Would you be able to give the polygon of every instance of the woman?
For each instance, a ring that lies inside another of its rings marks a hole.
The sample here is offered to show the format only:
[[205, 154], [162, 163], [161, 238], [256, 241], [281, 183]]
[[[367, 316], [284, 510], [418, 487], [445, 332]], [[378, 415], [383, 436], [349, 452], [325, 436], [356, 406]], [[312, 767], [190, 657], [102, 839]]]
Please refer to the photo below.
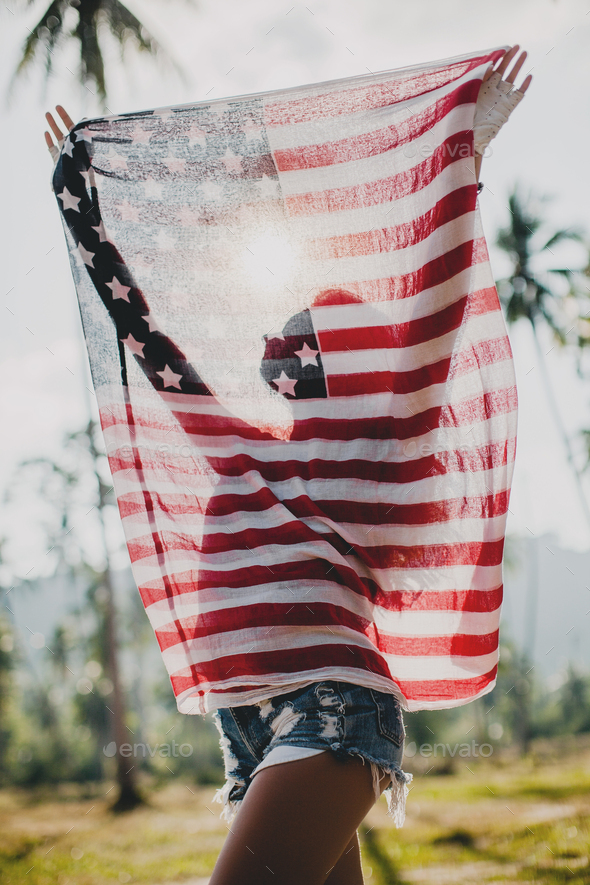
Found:
[[[341, 681], [324, 681], [251, 705], [220, 709], [216, 715], [224, 756], [227, 784], [219, 794], [230, 813], [241, 807], [214, 870], [210, 885], [228, 885], [267, 882], [353, 885], [363, 882], [357, 828], [382, 790], [388, 790], [390, 807], [401, 819], [408, 777], [401, 770], [404, 734], [400, 705], [394, 696]], [[527, 56], [515, 46], [505, 53], [497, 68], [486, 73], [475, 115], [476, 172], [479, 177], [483, 151], [531, 83], [528, 75], [519, 90], [510, 90]], [[46, 118], [58, 144], [64, 136], [51, 113]], [[75, 124], [60, 105], [57, 111], [68, 130]], [[54, 157], [59, 152], [49, 132], [45, 132], [46, 144]], [[513, 61], [511, 72], [502, 79]]]

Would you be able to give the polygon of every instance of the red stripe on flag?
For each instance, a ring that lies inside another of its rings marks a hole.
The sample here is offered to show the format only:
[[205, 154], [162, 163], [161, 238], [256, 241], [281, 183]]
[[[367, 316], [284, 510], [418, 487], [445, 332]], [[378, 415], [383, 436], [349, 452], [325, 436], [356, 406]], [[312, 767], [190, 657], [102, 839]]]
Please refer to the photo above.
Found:
[[[254, 603], [233, 608], [225, 608], [217, 612], [201, 612], [198, 616], [182, 619], [185, 632], [194, 640], [204, 639], [209, 636], [243, 630], [270, 627], [280, 625], [321, 627], [327, 625], [331, 627], [338, 626], [353, 630], [364, 636], [370, 625], [369, 620], [341, 606], [318, 602], [306, 603], [298, 603], [294, 601], [285, 603]], [[159, 632], [161, 649], [172, 647], [179, 641], [174, 632], [162, 628]]]
[[[426, 442], [419, 458], [414, 456], [420, 451], [416, 443], [401, 461], [368, 461], [360, 459], [349, 459], [341, 461], [324, 459], [260, 461], [245, 453], [218, 460], [216, 467], [220, 476], [238, 477], [247, 472], [255, 472], [268, 482], [281, 482], [294, 478], [306, 481], [313, 479], [354, 479], [382, 483], [412, 483], [422, 479], [451, 472], [475, 472], [504, 466], [514, 460], [516, 443], [515, 438], [479, 447], [454, 450], [434, 450]], [[263, 510], [274, 505], [294, 506], [292, 500], [282, 497], [268, 489], [258, 490], [252, 495], [227, 495], [218, 490], [214, 496], [207, 493], [184, 495], [182, 486], [177, 486], [173, 492], [159, 493], [156, 498], [160, 510], [173, 515], [185, 513], [219, 515], [231, 512], [232, 502], [237, 510]], [[142, 494], [127, 492], [119, 496], [122, 517], [146, 510]], [[144, 472], [169, 480], [171, 475], [161, 464], [144, 456], [143, 465]], [[127, 458], [111, 456], [112, 472], [125, 471], [134, 466]], [[353, 502], [325, 500], [320, 497], [314, 501], [315, 505], [353, 506]], [[358, 508], [379, 506], [375, 504], [366, 504], [356, 501]], [[294, 500], [308, 500], [305, 496]]]
[[[200, 662], [170, 677], [176, 695], [196, 684], [204, 682], [224, 681], [228, 679], [238, 679], [243, 676], [251, 679], [256, 676], [266, 677], [277, 674], [297, 674], [297, 681], [304, 681], [306, 671], [323, 667], [339, 667], [357, 668], [361, 673], [372, 672], [391, 680], [390, 673], [379, 653], [356, 645], [352, 642], [348, 644], [337, 643], [296, 648], [281, 648], [280, 650], [221, 656], [215, 660]], [[313, 667], [309, 668], [310, 660], [313, 660]]]
[[464, 698], [471, 698], [480, 693], [495, 680], [497, 672], [497, 664], [492, 669], [483, 675], [465, 679], [410, 680], [395, 680], [405, 698], [409, 701], [419, 702], [423, 700], [431, 703], [447, 701]]
[[359, 326], [355, 328], [322, 330], [317, 330], [317, 337], [322, 353], [402, 348], [412, 346], [436, 339], [459, 327], [463, 320], [468, 298], [463, 297], [439, 311], [423, 317], [403, 323], [375, 326]]
[[452, 365], [450, 357], [414, 370], [395, 372], [386, 371], [327, 376], [328, 388], [330, 397], [345, 397], [383, 393], [387, 391], [393, 394], [404, 394], [424, 390], [432, 385], [444, 383], [461, 375], [479, 371], [482, 366], [491, 366], [513, 358], [508, 338], [505, 336], [495, 341], [479, 342], [468, 349], [454, 354]]
[[429, 210], [415, 219], [395, 226], [364, 231], [338, 236], [310, 239], [305, 246], [305, 257], [314, 260], [323, 260], [347, 258], [387, 253], [407, 248], [427, 239], [442, 225], [454, 220], [469, 212], [474, 211], [478, 187], [474, 184], [458, 188], [443, 197]]
[[486, 655], [495, 652], [498, 646], [499, 631], [483, 634], [428, 635], [411, 637], [400, 635], [388, 635], [379, 630], [378, 635], [375, 626], [369, 632], [369, 638], [373, 638], [371, 633], [375, 634], [375, 643], [381, 652], [394, 655], [418, 657], [441, 656], [461, 656], [472, 657]]
[[400, 147], [419, 137], [428, 131], [456, 107], [464, 104], [476, 102], [480, 86], [480, 80], [471, 80], [458, 86], [457, 88], [409, 119], [398, 121], [384, 128], [329, 142], [299, 146], [294, 148], [280, 149], [273, 152], [273, 157], [279, 173], [305, 169], [318, 168], [372, 157]]
[[[452, 134], [434, 150], [431, 156], [407, 170], [382, 179], [355, 185], [329, 189], [284, 197], [285, 208], [290, 215], [299, 216], [336, 212], [384, 204], [406, 197], [426, 187], [448, 166], [473, 155], [473, 130], [466, 130]], [[470, 187], [475, 198], [476, 184]]]
[[[344, 587], [357, 595], [370, 599], [372, 594], [378, 590], [377, 585], [370, 580], [359, 576], [349, 565], [339, 562], [336, 566], [325, 559], [317, 558], [306, 558], [293, 561], [273, 564], [272, 568], [265, 566], [257, 565], [217, 571], [210, 568], [202, 568], [172, 574], [170, 579], [175, 595], [220, 588], [235, 589], [265, 585], [278, 582], [282, 585], [292, 583], [309, 585], [318, 580], [323, 581], [327, 580]], [[146, 606], [166, 598], [161, 581], [156, 579], [140, 585], [140, 593]]]
[[369, 303], [379, 303], [418, 295], [427, 289], [446, 283], [462, 271], [481, 263], [489, 262], [489, 255], [484, 238], [465, 242], [447, 252], [443, 255], [426, 263], [419, 269], [400, 275], [376, 279], [351, 281], [346, 287], [356, 299]]
[[[372, 601], [388, 610], [397, 611], [431, 611], [435, 610], [485, 612], [495, 611], [502, 602], [503, 590], [502, 585], [491, 590], [453, 590], [437, 591], [425, 589], [408, 591], [398, 590], [384, 590], [372, 579], [360, 577], [354, 570], [345, 565], [332, 566], [325, 560], [314, 559], [274, 565], [272, 570], [261, 566], [221, 571], [204, 570], [176, 573], [171, 576], [171, 585], [175, 596], [207, 591], [208, 589], [264, 586], [275, 582], [285, 585], [292, 583], [300, 585], [328, 580]], [[160, 580], [140, 585], [139, 591], [146, 608], [168, 598]], [[249, 580], [246, 586], [241, 583], [245, 577]]]
[[326, 84], [326, 91], [318, 94], [316, 89], [308, 96], [298, 99], [276, 101], [266, 100], [264, 109], [265, 123], [268, 127], [289, 125], [360, 112], [373, 108], [385, 107], [443, 87], [482, 64], [494, 62], [503, 56], [504, 51], [497, 51], [452, 64], [445, 64], [436, 70], [431, 68], [429, 74], [419, 73], [401, 80], [393, 80], [394, 72], [389, 77], [378, 83], [371, 82], [364, 86], [346, 89], [338, 88], [338, 80]]
[[472, 590], [434, 591], [425, 590], [405, 591], [386, 591], [379, 589], [373, 596], [374, 603], [382, 606], [388, 611], [450, 611], [473, 612], [494, 612], [500, 607], [503, 597], [503, 585], [491, 590]]
[[289, 511], [299, 518], [326, 517], [340, 523], [362, 525], [402, 525], [421, 526], [432, 525], [460, 519], [487, 519], [503, 515], [507, 512], [507, 501], [504, 492], [495, 495], [459, 498], [413, 504], [368, 503], [343, 501], [312, 501], [305, 496], [283, 502]]
[[[158, 533], [158, 541], [168, 553], [172, 551], [216, 555], [240, 551], [252, 551], [258, 548], [266, 549], [271, 546], [296, 548], [300, 544], [307, 550], [309, 544], [317, 544], [320, 552], [325, 543], [344, 556], [353, 555], [369, 567], [377, 569], [394, 568], [443, 568], [466, 565], [494, 566], [502, 562], [503, 540], [414, 545], [408, 546], [391, 544], [370, 546], [350, 543], [334, 532], [317, 532], [301, 521], [294, 519], [284, 525], [245, 529], [241, 531], [210, 533], [198, 539], [189, 532], [162, 530]], [[154, 538], [151, 533], [127, 541], [131, 563], [151, 557], [159, 549], [154, 547]]]
[[[435, 406], [407, 418], [388, 416], [354, 419], [332, 419], [312, 418], [298, 421], [294, 424], [290, 438], [293, 442], [317, 438], [328, 440], [380, 439], [403, 440], [423, 435], [438, 427], [457, 427], [484, 422], [495, 416], [509, 413], [518, 407], [515, 386], [486, 393], [451, 406]], [[281, 441], [237, 419], [207, 415], [198, 415], [181, 412], [173, 412], [189, 439], [197, 440], [201, 437], [213, 441], [216, 437], [221, 455], [224, 437], [235, 436], [244, 440], [269, 440], [280, 446]], [[108, 411], [103, 429], [124, 423], [113, 409]], [[152, 427], [150, 422], [136, 415], [136, 426]], [[219, 456], [209, 455], [216, 469]]]

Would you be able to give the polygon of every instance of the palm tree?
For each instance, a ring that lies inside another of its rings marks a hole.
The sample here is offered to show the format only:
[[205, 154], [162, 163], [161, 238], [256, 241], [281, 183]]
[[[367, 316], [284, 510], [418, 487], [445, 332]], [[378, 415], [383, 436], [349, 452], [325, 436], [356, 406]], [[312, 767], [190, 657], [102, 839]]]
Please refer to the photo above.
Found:
[[[102, 578], [105, 601], [105, 639], [107, 659], [107, 671], [113, 684], [113, 733], [117, 746], [121, 747], [128, 740], [127, 727], [125, 723], [126, 706], [121, 677], [119, 642], [117, 634], [117, 619], [105, 519], [105, 511], [109, 503], [112, 488], [107, 485], [100, 467], [101, 462], [106, 460], [97, 447], [96, 439], [99, 429], [97, 423], [91, 418], [84, 429], [71, 435], [71, 439], [81, 445], [88, 453], [97, 494], [95, 506], [97, 510], [103, 548], [106, 564]], [[116, 811], [125, 811], [132, 810], [143, 801], [137, 785], [136, 774], [133, 766], [129, 767], [129, 761], [117, 753], [117, 779], [119, 794], [112, 808]]]
[[[72, 40], [79, 42], [80, 59], [79, 78], [82, 85], [97, 96], [102, 106], [106, 110], [107, 89], [103, 54], [101, 44], [104, 40], [101, 31], [108, 29], [120, 46], [122, 55], [129, 43], [137, 50], [170, 62], [179, 74], [183, 77], [182, 69], [164, 51], [162, 47], [137, 17], [119, 0], [52, 0], [24, 42], [21, 57], [11, 82], [11, 90], [17, 77], [39, 57], [44, 59], [46, 78], [52, 73], [56, 53], [68, 42]], [[28, 6], [33, 5], [37, 0], [26, 0]]]
[[[578, 280], [581, 273], [568, 267], [552, 267], [540, 273], [535, 272], [534, 266], [538, 258], [547, 254], [554, 255], [553, 247], [569, 242], [583, 243], [582, 233], [575, 228], [559, 229], [545, 238], [543, 234], [546, 224], [544, 218], [533, 209], [531, 197], [524, 199], [516, 186], [509, 197], [510, 220], [508, 226], [498, 232], [496, 244], [510, 256], [513, 265], [510, 276], [496, 282], [508, 323], [512, 324], [523, 318], [530, 322], [542, 378], [549, 406], [556, 426], [562, 438], [568, 462], [574, 475], [581, 506], [590, 528], [590, 508], [583, 489], [580, 471], [575, 462], [569, 438], [562, 421], [550, 381], [543, 350], [539, 338], [539, 326], [544, 323], [549, 326], [557, 342], [562, 345], [572, 340], [571, 333], [576, 331], [576, 342], [579, 348], [588, 343], [583, 331], [582, 312], [578, 305]], [[561, 295], [553, 284], [558, 277], [566, 281], [568, 291]]]
[[[75, 531], [76, 524], [74, 514], [84, 500], [86, 506], [91, 505], [86, 514], [94, 513], [96, 529], [102, 544], [104, 568], [98, 576], [103, 598], [103, 617], [100, 630], [104, 652], [105, 670], [113, 685], [112, 696], [107, 707], [111, 714], [111, 734], [117, 748], [128, 742], [129, 730], [126, 724], [126, 699], [121, 677], [121, 653], [110, 558], [110, 549], [106, 534], [105, 514], [112, 501], [111, 490], [106, 480], [108, 468], [105, 455], [97, 447], [98, 425], [91, 418], [83, 429], [66, 436], [59, 461], [44, 457], [23, 461], [8, 496], [9, 501], [16, 493], [16, 487], [21, 494], [24, 473], [36, 484], [37, 492], [48, 505], [50, 515], [46, 533], [59, 566], [68, 567], [68, 553], [76, 549], [76, 556], [84, 563], [84, 552]], [[116, 759], [116, 777], [118, 793], [111, 807], [114, 812], [132, 810], [144, 801], [139, 788], [136, 767], [119, 752]], [[36, 468], [32, 478], [30, 471]]]

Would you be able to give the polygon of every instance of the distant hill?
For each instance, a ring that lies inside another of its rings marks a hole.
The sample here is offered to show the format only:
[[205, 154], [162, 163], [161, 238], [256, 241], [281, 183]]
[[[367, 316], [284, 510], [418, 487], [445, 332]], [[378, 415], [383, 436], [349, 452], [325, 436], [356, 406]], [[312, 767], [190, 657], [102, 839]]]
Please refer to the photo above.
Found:
[[[504, 572], [505, 591], [500, 632], [512, 637], [519, 646], [532, 648], [532, 660], [544, 678], [566, 668], [568, 660], [586, 670], [590, 670], [590, 551], [580, 552], [560, 548], [551, 534], [517, 542], [509, 540], [507, 548], [508, 554]], [[514, 567], [509, 564], [513, 556], [516, 561]]]

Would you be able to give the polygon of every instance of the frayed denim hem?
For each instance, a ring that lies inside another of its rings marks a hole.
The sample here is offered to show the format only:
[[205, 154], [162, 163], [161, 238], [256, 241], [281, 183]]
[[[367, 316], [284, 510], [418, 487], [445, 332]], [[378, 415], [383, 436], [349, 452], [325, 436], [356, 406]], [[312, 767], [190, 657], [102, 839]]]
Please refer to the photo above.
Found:
[[390, 783], [383, 791], [387, 801], [388, 815], [392, 820], [396, 828], [401, 828], [405, 822], [406, 812], [406, 802], [409, 791], [409, 785], [413, 779], [413, 775], [402, 770], [398, 763], [394, 763], [386, 766], [382, 763], [358, 748], [344, 749], [340, 743], [334, 743], [330, 747], [336, 758], [342, 759], [348, 756], [359, 756], [364, 763], [369, 762], [371, 768], [375, 801], [379, 799], [381, 794], [380, 781], [384, 774], [390, 775]]
[[244, 787], [244, 795], [246, 790], [245, 786], [242, 782], [230, 777], [223, 786], [216, 791], [213, 798], [213, 802], [221, 803], [224, 807], [220, 813], [220, 818], [224, 819], [228, 824], [232, 823], [236, 815], [243, 800], [243, 795], [238, 799], [230, 799], [230, 794], [236, 786]]
[[[401, 828], [405, 822], [406, 812], [406, 802], [409, 791], [409, 785], [413, 779], [413, 774], [404, 772], [398, 764], [384, 765], [357, 748], [344, 749], [340, 743], [335, 743], [325, 748], [332, 752], [336, 758], [343, 760], [350, 756], [357, 756], [361, 758], [364, 765], [367, 761], [371, 767], [374, 794], [376, 802], [381, 796], [380, 781], [385, 773], [390, 776], [390, 784], [383, 790], [387, 803], [387, 813], [392, 820], [396, 828]], [[220, 803], [224, 806], [219, 816], [229, 824], [232, 823], [240, 807], [248, 787], [243, 781], [229, 777], [223, 787], [217, 790], [213, 798], [214, 802]], [[243, 794], [238, 798], [229, 799], [235, 787], [240, 788], [236, 791]]]
[[396, 767], [392, 771], [388, 772], [391, 776], [391, 782], [384, 792], [386, 797], [388, 809], [388, 814], [392, 819], [396, 828], [401, 828], [405, 822], [406, 812], [406, 802], [409, 791], [409, 785], [413, 779], [413, 774], [403, 772], [400, 768]]

